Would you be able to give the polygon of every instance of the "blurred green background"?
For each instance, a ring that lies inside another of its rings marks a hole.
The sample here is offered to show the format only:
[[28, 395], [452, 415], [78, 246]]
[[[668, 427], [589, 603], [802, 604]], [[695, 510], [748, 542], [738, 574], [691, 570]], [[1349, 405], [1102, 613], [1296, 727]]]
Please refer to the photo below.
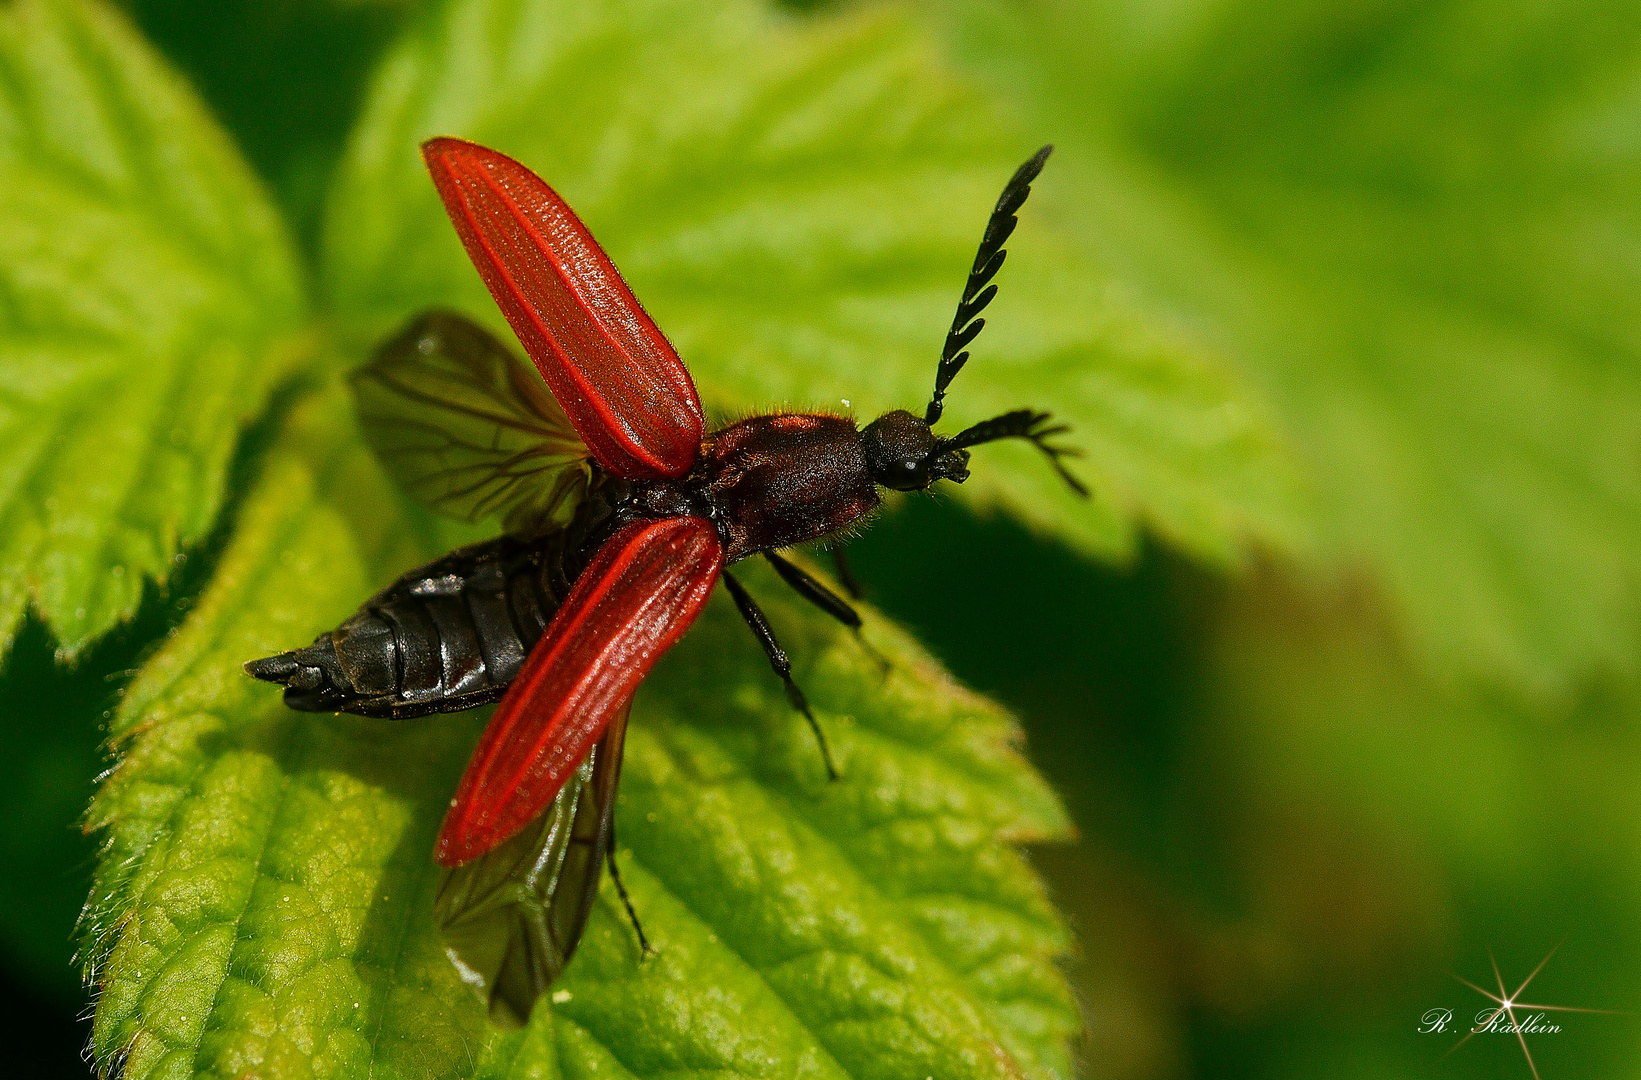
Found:
[[[1082, 840], [1034, 853], [1081, 938], [1072, 972], [1089, 1028], [1079, 1051], [1088, 1077], [1527, 1077], [1515, 1040], [1485, 1035], [1444, 1059], [1453, 1038], [1418, 1034], [1420, 1014], [1440, 1006], [1468, 1018], [1485, 1002], [1452, 978], [1521, 980], [1557, 945], [1529, 1000], [1641, 1012], [1641, 815], [1635, 650], [1641, 639], [1641, 377], [1641, 8], [1633, 4], [1339, 2], [959, 2], [916, 9], [951, 64], [1061, 150], [1052, 175], [1092, 262], [1138, 305], [1209, 347], [1267, 400], [1314, 484], [1319, 537], [1313, 552], [1259, 556], [1234, 569], [1200, 566], [1153, 538], [1129, 567], [1099, 566], [1018, 525], [932, 500], [909, 500], [851, 548], [875, 604], [919, 633], [962, 679], [1021, 713], [1034, 758], [1067, 800]], [[146, 598], [140, 617], [65, 672], [44, 629], [30, 622], [0, 676], [8, 749], [0, 762], [0, 951], [16, 1075], [81, 1075], [85, 1000], [70, 963], [73, 926], [95, 853], [75, 828], [101, 764], [96, 724], [146, 650], [183, 616], [205, 573], [192, 568]], [[414, 6], [334, 0], [233, 4], [151, 0], [126, 5], [143, 32], [190, 78], [268, 182], [312, 255], [323, 190], [376, 57]], [[1530, 1046], [1544, 1077], [1641, 1077], [1641, 1016], [1570, 1015]], [[800, 4], [791, 17], [824, 17], [829, 5]]]

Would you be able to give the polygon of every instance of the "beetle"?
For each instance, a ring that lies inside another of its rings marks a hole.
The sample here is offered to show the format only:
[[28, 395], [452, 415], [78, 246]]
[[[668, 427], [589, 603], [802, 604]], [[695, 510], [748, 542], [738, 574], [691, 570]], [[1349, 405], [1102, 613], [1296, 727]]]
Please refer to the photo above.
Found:
[[285, 686], [284, 699], [294, 709], [406, 718], [500, 701], [466, 767], [437, 839], [434, 857], [444, 870], [435, 907], [450, 957], [500, 1020], [519, 1022], [574, 952], [606, 862], [644, 949], [649, 949], [614, 862], [613, 810], [628, 709], [644, 676], [696, 619], [720, 578], [816, 738], [830, 778], [838, 777], [823, 733], [762, 610], [728, 567], [759, 555], [799, 594], [853, 630], [862, 624], [850, 603], [780, 553], [785, 548], [836, 537], [873, 514], [885, 490], [914, 491], [969, 478], [970, 448], [1006, 438], [1029, 440], [1080, 496], [1088, 493], [1062, 461], [1076, 452], [1050, 441], [1068, 429], [1031, 408], [1008, 412], [948, 436], [935, 435], [948, 388], [968, 359], [1022, 204], [1052, 149], [1045, 146], [1012, 174], [990, 216], [937, 365], [933, 394], [922, 415], [894, 409], [861, 428], [850, 417], [815, 411], [759, 414], [710, 431], [689, 371], [584, 225], [548, 184], [511, 157], [474, 143], [442, 136], [422, 144], [423, 158], [456, 232], [534, 367], [462, 315], [433, 310], [416, 318], [353, 377], [361, 421], [388, 470], [437, 510], [473, 520], [501, 516], [507, 533], [412, 570], [366, 601], [354, 616], [309, 646], [248, 662], [247, 673]]

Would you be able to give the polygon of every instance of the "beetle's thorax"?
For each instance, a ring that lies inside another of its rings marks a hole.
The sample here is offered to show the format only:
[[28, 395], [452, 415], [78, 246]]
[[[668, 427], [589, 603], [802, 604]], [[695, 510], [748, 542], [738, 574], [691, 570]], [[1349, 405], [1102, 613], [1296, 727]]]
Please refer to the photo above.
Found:
[[703, 440], [700, 458], [688, 477], [677, 481], [633, 483], [626, 511], [632, 516], [699, 515], [717, 522], [730, 562], [758, 552], [816, 540], [849, 527], [876, 509], [881, 497], [867, 467], [858, 429], [850, 418], [826, 414], [777, 414], [752, 417], [711, 433]]

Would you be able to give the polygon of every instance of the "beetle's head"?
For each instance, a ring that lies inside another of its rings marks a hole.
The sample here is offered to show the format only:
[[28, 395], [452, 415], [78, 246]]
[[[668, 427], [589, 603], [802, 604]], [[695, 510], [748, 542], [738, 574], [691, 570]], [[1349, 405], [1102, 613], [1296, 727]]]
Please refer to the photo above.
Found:
[[1079, 456], [1076, 450], [1051, 444], [1050, 439], [1067, 431], [1065, 425], [1050, 425], [1050, 415], [1023, 408], [974, 425], [948, 438], [933, 433], [930, 421], [900, 409], [882, 415], [862, 431], [862, 446], [871, 476], [878, 485], [898, 491], [922, 491], [943, 478], [960, 484], [969, 478], [969, 447], [1008, 438], [1020, 438], [1032, 443], [1045, 454], [1056, 471], [1077, 494], [1087, 498], [1087, 489], [1065, 467], [1061, 458]]
[[968, 478], [969, 453], [934, 435], [928, 422], [905, 410], [896, 410], [883, 415], [866, 427], [862, 434], [862, 442], [868, 467], [875, 482], [881, 486], [900, 491], [918, 491], [926, 489], [937, 480], [948, 479], [960, 483]]
[[947, 388], [969, 359], [968, 347], [986, 324], [980, 316], [998, 290], [993, 281], [1007, 256], [1003, 246], [1017, 224], [1016, 212], [1022, 206], [1053, 147], [1046, 146], [1016, 170], [993, 209], [940, 356], [933, 395], [922, 419], [902, 409], [882, 415], [862, 432], [867, 463], [876, 484], [900, 491], [922, 491], [941, 478], [960, 483], [968, 478], [969, 447], [1008, 438], [1026, 439], [1042, 451], [1061, 478], [1081, 497], [1089, 496], [1086, 487], [1065, 468], [1062, 458], [1079, 456], [1077, 451], [1050, 443], [1050, 439], [1069, 430], [1065, 425], [1050, 425], [1050, 414], [1022, 408], [976, 424], [950, 437], [938, 437], [931, 429], [942, 418]]

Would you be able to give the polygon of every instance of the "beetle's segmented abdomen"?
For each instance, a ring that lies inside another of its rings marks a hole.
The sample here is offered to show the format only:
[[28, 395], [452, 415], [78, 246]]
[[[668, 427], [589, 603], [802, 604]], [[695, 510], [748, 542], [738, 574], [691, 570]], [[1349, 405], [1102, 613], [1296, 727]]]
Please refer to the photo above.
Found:
[[370, 716], [404, 718], [468, 708], [499, 699], [519, 671], [528, 652], [542, 634], [561, 598], [547, 593], [542, 584], [561, 575], [543, 573], [544, 564], [553, 562], [557, 548], [548, 540], [526, 542], [506, 537], [460, 550], [405, 575], [364, 604], [354, 616], [310, 646], [246, 664], [246, 671], [261, 679], [286, 684], [285, 701], [292, 708], [309, 711], [345, 711]]

